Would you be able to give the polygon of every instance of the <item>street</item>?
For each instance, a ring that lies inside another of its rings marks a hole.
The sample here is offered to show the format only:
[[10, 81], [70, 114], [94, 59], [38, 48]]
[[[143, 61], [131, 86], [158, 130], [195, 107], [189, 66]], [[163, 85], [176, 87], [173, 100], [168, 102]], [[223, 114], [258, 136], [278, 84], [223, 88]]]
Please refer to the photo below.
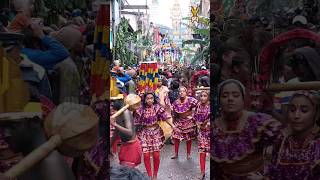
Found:
[[[199, 176], [200, 170], [199, 159], [199, 155], [197, 149], [197, 141], [193, 141], [191, 155], [192, 153], [192, 158], [189, 160], [187, 160], [186, 155], [186, 146], [185, 142], [181, 142], [179, 150], [179, 158], [175, 160], [171, 159], [174, 149], [173, 151], [174, 146], [170, 144], [166, 144], [163, 148], [160, 155], [161, 160], [160, 165], [158, 176], [158, 180], [196, 180]], [[206, 164], [206, 180], [210, 180], [210, 162], [209, 157], [207, 157]], [[142, 162], [137, 168], [142, 172], [146, 174], [145, 167], [142, 160]], [[118, 163], [118, 158], [115, 158], [110, 164]]]

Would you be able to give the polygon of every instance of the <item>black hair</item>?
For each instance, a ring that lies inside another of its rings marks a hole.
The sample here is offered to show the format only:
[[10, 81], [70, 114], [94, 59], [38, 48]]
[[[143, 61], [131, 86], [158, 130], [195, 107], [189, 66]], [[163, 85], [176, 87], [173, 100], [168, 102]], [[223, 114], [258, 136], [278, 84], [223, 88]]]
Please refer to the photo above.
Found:
[[148, 180], [149, 178], [143, 174], [143, 173], [136, 169], [124, 166], [117, 166], [115, 167], [111, 167], [110, 170], [110, 178], [114, 180]]
[[123, 105], [123, 100], [113, 100], [111, 103], [111, 105], [113, 108], [114, 109], [117, 111], [121, 109], [122, 108], [124, 104]]
[[298, 53], [294, 53], [290, 56], [292, 57], [289, 57], [289, 62], [288, 62], [292, 67], [293, 65], [293, 67], [298, 65], [299, 64], [303, 64], [301, 63], [306, 62], [305, 58], [302, 54]]
[[311, 71], [313, 75], [315, 75], [308, 62], [304, 56], [305, 55], [303, 55], [300, 53], [294, 53], [289, 59], [289, 60], [288, 64], [293, 68], [298, 66], [300, 64], [305, 66], [309, 68], [310, 68]]
[[41, 138], [41, 136], [38, 136], [42, 133], [43, 125], [43, 121], [40, 117], [36, 116], [28, 118], [22, 118], [18, 121], [5, 121], [1, 123], [1, 127], [9, 131], [11, 135], [11, 137], [7, 139], [10, 146], [14, 146], [12, 150], [16, 152], [21, 152], [25, 155], [29, 153], [33, 150], [33, 146], [36, 139], [37, 138]]
[[225, 43], [226, 44], [224, 44], [221, 46], [220, 47], [218, 50], [217, 55], [217, 60], [218, 64], [222, 65], [223, 61], [223, 55], [228, 54], [233, 51], [237, 52], [238, 50], [237, 48], [232, 46], [233, 45], [229, 45]]
[[24, 33], [23, 45], [27, 48], [34, 49], [38, 49], [38, 47], [42, 48], [41, 47], [42, 44], [40, 39], [34, 37], [32, 28], [30, 27], [32, 26], [28, 26], [28, 27], [23, 28], [21, 32], [23, 35]]
[[210, 78], [208, 76], [204, 76], [200, 78], [199, 81], [202, 86], [206, 87], [210, 87]]
[[155, 93], [145, 93], [143, 96], [143, 102], [142, 100], [143, 103], [142, 104], [145, 109], [146, 105], [147, 107], [146, 100], [147, 95], [151, 94], [153, 96], [154, 100], [153, 104], [155, 105], [156, 104], [160, 101], [159, 100], [158, 96], [155, 95]]
[[170, 89], [173, 90], [179, 89], [180, 85], [178, 81], [175, 80], [171, 82], [171, 86]]
[[86, 34], [86, 43], [89, 44], [93, 44], [94, 42], [94, 30], [89, 30], [91, 31], [87, 31]]
[[166, 78], [164, 76], [163, 79], [161, 81], [163, 86], [167, 86], [168, 82]]

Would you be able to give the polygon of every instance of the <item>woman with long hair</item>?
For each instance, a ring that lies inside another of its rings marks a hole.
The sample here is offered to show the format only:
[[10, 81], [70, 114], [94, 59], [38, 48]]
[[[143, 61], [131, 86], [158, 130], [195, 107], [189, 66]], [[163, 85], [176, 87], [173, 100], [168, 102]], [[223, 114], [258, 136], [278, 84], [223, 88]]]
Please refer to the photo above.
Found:
[[319, 109], [320, 101], [319, 93], [315, 91], [297, 91], [292, 97], [289, 103], [288, 122], [289, 126], [281, 133], [272, 147], [268, 149], [266, 157], [269, 157], [269, 163], [266, 164], [265, 169], [265, 175], [269, 180], [284, 179], [320, 179], [320, 169], [319, 165], [320, 157], [319, 149], [320, 151], [319, 124], [320, 113]]
[[[160, 127], [158, 123], [160, 121], [167, 121], [173, 129], [174, 125], [169, 121], [170, 117], [159, 103], [158, 97], [153, 93], [145, 93], [142, 100], [142, 105], [139, 109], [134, 112], [135, 125], [139, 126], [138, 132], [138, 136], [141, 142], [142, 149], [143, 153], [145, 166], [149, 177], [152, 177], [153, 180], [156, 180], [160, 163], [160, 151], [164, 144], [164, 139], [165, 139], [163, 131]], [[154, 169], [152, 174], [150, 158], [152, 154], [153, 158], [153, 164]]]
[[198, 129], [198, 149], [200, 156], [200, 166], [201, 174], [200, 179], [204, 179], [205, 175], [206, 154], [210, 152], [210, 116], [211, 114], [210, 110], [209, 91], [201, 91], [200, 97], [200, 101], [197, 105], [195, 109], [194, 118], [196, 122]]
[[263, 167], [264, 163], [263, 154], [264, 148], [272, 144], [274, 139], [280, 132], [281, 124], [270, 116], [266, 114], [247, 111], [245, 108], [245, 100], [246, 92], [242, 83], [236, 80], [230, 79], [221, 83], [218, 87], [218, 96], [221, 109], [221, 115], [214, 120], [212, 127], [212, 137], [210, 150], [211, 152], [213, 171], [213, 179], [229, 179], [242, 180], [246, 179], [253, 174], [263, 173]]
[[193, 118], [193, 111], [196, 106], [198, 102], [195, 98], [187, 96], [187, 88], [183, 86], [179, 88], [179, 97], [172, 105], [172, 109], [174, 122], [173, 122], [176, 127], [173, 131], [172, 139], [173, 138], [174, 139], [175, 155], [171, 158], [174, 159], [178, 158], [178, 154], [180, 141], [185, 140], [186, 140], [187, 148], [187, 159], [191, 158], [190, 154], [191, 152], [192, 138], [193, 140], [196, 136], [196, 126], [195, 122]]

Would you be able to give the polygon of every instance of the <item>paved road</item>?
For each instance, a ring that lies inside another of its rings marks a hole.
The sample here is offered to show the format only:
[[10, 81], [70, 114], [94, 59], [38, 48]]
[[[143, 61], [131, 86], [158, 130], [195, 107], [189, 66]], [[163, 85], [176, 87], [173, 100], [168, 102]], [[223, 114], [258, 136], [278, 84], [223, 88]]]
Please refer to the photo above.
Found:
[[[158, 180], [196, 180], [200, 173], [199, 156], [198, 152], [197, 151], [197, 141], [194, 141], [192, 145], [192, 158], [189, 160], [187, 160], [186, 155], [186, 146], [185, 142], [180, 143], [179, 154], [179, 158], [174, 160], [170, 159], [173, 154], [173, 150], [174, 146], [170, 144], [166, 144], [163, 148], [160, 155], [161, 161], [158, 176]], [[206, 180], [210, 180], [210, 162], [209, 157], [207, 157], [206, 164]], [[137, 167], [141, 172], [146, 173], [146, 171], [143, 163]], [[116, 163], [118, 163], [118, 160], [114, 160], [111, 164]]]

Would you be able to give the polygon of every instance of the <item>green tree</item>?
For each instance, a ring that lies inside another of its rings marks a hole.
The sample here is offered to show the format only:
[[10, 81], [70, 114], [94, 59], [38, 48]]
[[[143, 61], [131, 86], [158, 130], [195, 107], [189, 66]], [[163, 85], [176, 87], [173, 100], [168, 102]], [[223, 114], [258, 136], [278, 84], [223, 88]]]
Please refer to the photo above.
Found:
[[129, 22], [126, 18], [122, 18], [119, 23], [115, 38], [116, 42], [115, 47], [113, 51], [115, 55], [116, 59], [120, 59], [121, 63], [125, 65], [129, 65], [129, 66], [137, 63], [137, 58], [134, 53], [130, 48], [130, 45], [136, 45], [140, 43], [144, 44], [142, 40], [142, 42], [139, 41], [138, 35], [141, 34], [141, 31], [137, 31], [133, 32], [129, 31]]
[[[189, 25], [191, 24], [183, 23], [183, 24], [189, 28], [196, 34], [201, 35], [199, 36], [203, 39], [192, 39], [183, 41], [183, 46], [185, 46], [187, 44], [199, 44], [200, 46], [199, 52], [196, 53], [191, 59], [191, 64], [194, 64], [203, 61], [207, 64], [209, 63], [210, 53], [209, 49], [210, 45], [210, 19], [206, 17], [199, 17], [198, 20], [197, 25], [193, 24]], [[182, 19], [190, 21], [191, 19], [190, 17], [186, 17]]]

